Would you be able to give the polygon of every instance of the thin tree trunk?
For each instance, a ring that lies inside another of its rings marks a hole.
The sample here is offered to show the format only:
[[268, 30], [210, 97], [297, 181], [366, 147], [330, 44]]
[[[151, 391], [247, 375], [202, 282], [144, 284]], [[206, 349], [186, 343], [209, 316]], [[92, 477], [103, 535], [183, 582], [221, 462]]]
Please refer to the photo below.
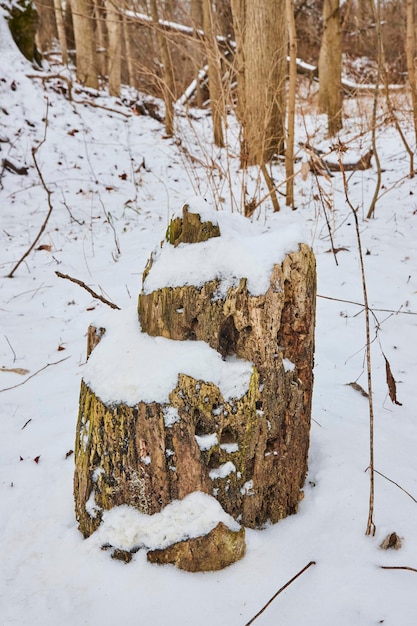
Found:
[[97, 48], [97, 67], [99, 75], [103, 77], [107, 75], [107, 71], [106, 54], [107, 48], [105, 26], [105, 16], [103, 2], [102, 0], [93, 0], [94, 6], [94, 16], [96, 28]]
[[222, 88], [220, 66], [220, 55], [213, 25], [213, 17], [211, 4], [211, 0], [203, 0], [203, 24], [206, 37], [206, 42], [208, 62], [209, 89], [210, 97], [210, 103], [212, 116], [214, 139], [214, 143], [220, 147], [224, 147], [223, 125], [223, 121], [225, 117], [224, 93]]
[[415, 10], [415, 0], [407, 0], [407, 22], [406, 51], [408, 75], [411, 93], [413, 114], [414, 126], [416, 141], [417, 143], [417, 94], [416, 71], [416, 48], [415, 31], [416, 27]]
[[57, 27], [58, 37], [61, 50], [62, 62], [64, 65], [68, 65], [68, 53], [66, 37], [64, 20], [61, 0], [54, 0], [55, 16]]
[[[195, 65], [196, 95], [196, 103], [197, 107], [201, 108], [203, 104], [203, 98], [199, 75], [199, 73], [203, 64], [203, 56], [200, 47], [196, 45], [193, 48], [193, 57]], [[202, 0], [191, 0], [190, 9], [190, 15], [193, 27], [196, 29], [203, 29], [203, 13]]]
[[131, 38], [129, 26], [129, 22], [125, 14], [123, 13], [122, 19], [124, 46], [125, 51], [127, 68], [128, 72], [128, 79], [129, 85], [136, 87], [136, 78], [133, 59], [133, 54], [131, 42]]
[[319, 108], [322, 113], [326, 113], [328, 117], [328, 130], [329, 136], [333, 136], [343, 127], [342, 116], [342, 99], [341, 76], [342, 63], [341, 50], [340, 0], [324, 0], [323, 11], [323, 33], [319, 59]]
[[297, 53], [297, 39], [294, 12], [294, 4], [293, 0], [286, 0], [286, 13], [288, 25], [289, 37], [289, 55], [290, 59], [289, 66], [288, 108], [287, 137], [285, 157], [286, 171], [286, 204], [294, 208], [294, 142], [295, 120], [296, 87], [297, 73], [296, 61]]
[[109, 90], [110, 95], [120, 97], [121, 77], [121, 34], [122, 34], [120, 13], [113, 1], [106, 0], [105, 4], [106, 12], [106, 20], [108, 36], [107, 61], [108, 70]]
[[174, 100], [174, 77], [171, 58], [168, 45], [167, 39], [161, 31], [159, 27], [159, 17], [157, 4], [156, 0], [150, 0], [150, 4], [151, 16], [156, 28], [158, 44], [161, 56], [163, 67], [163, 93], [166, 111], [165, 116], [165, 126], [166, 134], [170, 136], [174, 135], [174, 110], [173, 106]]
[[98, 85], [97, 63], [95, 41], [92, 17], [92, 4], [87, 0], [72, 0], [72, 11], [76, 52], [77, 78], [80, 82], [89, 87], [97, 89]]

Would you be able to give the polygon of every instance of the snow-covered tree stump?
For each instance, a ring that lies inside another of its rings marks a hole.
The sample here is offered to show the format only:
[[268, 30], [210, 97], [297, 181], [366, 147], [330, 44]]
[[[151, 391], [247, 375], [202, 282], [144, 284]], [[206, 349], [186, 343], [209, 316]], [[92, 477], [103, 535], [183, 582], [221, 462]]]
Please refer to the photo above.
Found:
[[[307, 469], [313, 372], [316, 277], [314, 256], [309, 246], [299, 242], [299, 233], [253, 235], [239, 219], [225, 218], [220, 230], [216, 214], [201, 202], [193, 202], [171, 220], [164, 244], [153, 253], [143, 275], [143, 288], [138, 301], [138, 317], [128, 312], [113, 312], [114, 321], [89, 331], [89, 349], [95, 348], [88, 361], [81, 391], [76, 446], [75, 495], [76, 513], [80, 529], [86, 537], [99, 527], [104, 512], [125, 503], [149, 515], [162, 511], [168, 504], [198, 491], [215, 497], [226, 512], [245, 527], [257, 528], [296, 512]], [[225, 541], [223, 529], [221, 533], [212, 532], [212, 554], [194, 567], [191, 555], [207, 551], [207, 543], [193, 538], [193, 547], [185, 548], [187, 569], [203, 569], [216, 553], [216, 541]], [[148, 558], [162, 562], [176, 562], [166, 549], [163, 556], [157, 550]], [[234, 555], [239, 559], [245, 550], [240, 539]], [[227, 543], [233, 546], [237, 533], [231, 539]]]

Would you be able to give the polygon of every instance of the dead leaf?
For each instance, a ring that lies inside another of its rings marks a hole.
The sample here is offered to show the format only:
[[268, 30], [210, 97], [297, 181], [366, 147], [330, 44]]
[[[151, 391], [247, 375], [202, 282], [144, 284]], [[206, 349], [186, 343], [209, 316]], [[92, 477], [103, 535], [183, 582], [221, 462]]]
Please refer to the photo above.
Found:
[[119, 175], [119, 178], [122, 180], [127, 180], [127, 174], [125, 173], [123, 173]]
[[38, 464], [40, 459], [41, 455], [36, 456], [34, 459], [33, 459], [36, 464]]
[[71, 136], [74, 136], [77, 132], [78, 134], [79, 130], [74, 128], [75, 129], [69, 130], [67, 134]]
[[29, 370], [22, 368], [11, 368], [1, 367], [0, 370], [1, 371], [5, 372], [16, 373], [20, 375], [25, 375], [29, 373]]
[[63, 344], [60, 344], [57, 349], [58, 351], [62, 351], [66, 350], [66, 349]]
[[52, 246], [47, 244], [43, 244], [41, 245], [34, 250], [39, 251], [48, 251], [50, 252], [52, 250]]
[[380, 545], [381, 549], [382, 549], [386, 550], [392, 548], [396, 550], [399, 550], [402, 546], [402, 542], [400, 537], [394, 532], [388, 535]]
[[368, 398], [369, 396], [367, 392], [363, 389], [363, 387], [356, 382], [351, 382], [346, 385], [353, 387], [352, 388], [360, 393], [361, 393], [362, 396]]
[[66, 459], [70, 457], [74, 452], [72, 449], [68, 451], [65, 456]]
[[388, 387], [389, 391], [389, 395], [392, 402], [397, 405], [402, 406], [402, 403], [397, 400], [396, 389], [396, 382], [392, 374], [391, 368], [389, 363], [387, 359], [384, 354], [385, 363], [386, 367], [386, 380]]

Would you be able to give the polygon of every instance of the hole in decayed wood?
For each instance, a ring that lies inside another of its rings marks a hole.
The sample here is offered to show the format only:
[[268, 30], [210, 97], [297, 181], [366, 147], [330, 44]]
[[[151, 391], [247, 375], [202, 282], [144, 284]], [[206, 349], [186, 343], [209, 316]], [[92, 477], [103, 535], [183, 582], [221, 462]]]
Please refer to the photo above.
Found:
[[235, 443], [237, 439], [230, 428], [225, 428], [222, 432], [220, 438], [220, 445], [225, 444]]
[[275, 438], [268, 439], [266, 445], [265, 454], [274, 454], [275, 456], [278, 454], [279, 444], [279, 440], [276, 436]]
[[219, 467], [220, 463], [220, 459], [218, 453], [214, 452], [212, 452], [209, 459], [207, 467], [211, 470], [212, 469], [216, 469]]
[[239, 333], [236, 328], [234, 321], [233, 316], [229, 316], [223, 323], [220, 328], [218, 339], [218, 350], [223, 357], [230, 355], [236, 354], [236, 349]]
[[194, 341], [197, 339], [196, 329], [198, 325], [198, 318], [193, 318], [186, 334], [186, 339]]

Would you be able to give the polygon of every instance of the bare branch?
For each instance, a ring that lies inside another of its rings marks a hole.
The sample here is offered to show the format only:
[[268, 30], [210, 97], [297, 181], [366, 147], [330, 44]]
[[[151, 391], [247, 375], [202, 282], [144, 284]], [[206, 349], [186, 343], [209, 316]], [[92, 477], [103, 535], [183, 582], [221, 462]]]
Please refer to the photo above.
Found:
[[88, 293], [94, 297], [94, 298], [99, 300], [113, 309], [120, 310], [120, 307], [98, 294], [89, 287], [82, 281], [78, 279], [62, 273], [56, 270], [55, 274], [61, 278], [66, 279], [80, 286], [85, 289]]
[[71, 357], [68, 356], [58, 361], [51, 363], [49, 363], [38, 370], [29, 376], [23, 381], [13, 386], [1, 389], [0, 388], [0, 393], [6, 391], [8, 391], [14, 389], [23, 385], [38, 374], [46, 369], [51, 366], [59, 364], [64, 361]]

